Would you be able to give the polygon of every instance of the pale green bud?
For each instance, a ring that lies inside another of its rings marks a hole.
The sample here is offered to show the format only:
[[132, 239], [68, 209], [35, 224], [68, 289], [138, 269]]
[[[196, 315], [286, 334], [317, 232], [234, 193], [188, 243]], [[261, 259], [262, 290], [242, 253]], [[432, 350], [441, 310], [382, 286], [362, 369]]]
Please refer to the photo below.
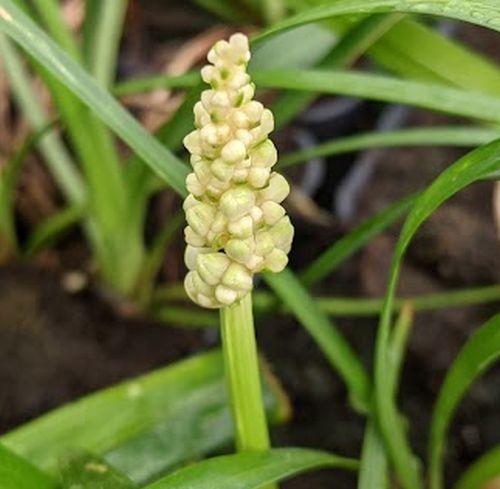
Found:
[[216, 214], [216, 208], [211, 205], [206, 203], [200, 202], [199, 204], [192, 207], [187, 210], [186, 214], [186, 218], [189, 225], [198, 235], [206, 236], [209, 232]]
[[272, 272], [277, 273], [281, 272], [286, 266], [288, 262], [288, 258], [286, 253], [279, 249], [275, 248], [271, 253], [266, 256], [265, 263], [265, 268]]
[[223, 253], [213, 253], [199, 254], [197, 258], [197, 264], [196, 268], [201, 278], [209, 285], [217, 285], [230, 265], [230, 259]]
[[188, 244], [185, 249], [184, 260], [186, 267], [190, 270], [195, 270], [197, 266], [197, 260], [199, 255], [209, 253], [212, 251], [211, 248], [203, 247], [196, 247]]
[[289, 185], [285, 178], [281, 175], [277, 173], [273, 173], [269, 180], [268, 186], [263, 189], [259, 192], [259, 202], [272, 201], [278, 203], [282, 202], [286, 198], [289, 193], [290, 189]]
[[233, 139], [224, 146], [221, 151], [221, 157], [225, 162], [229, 164], [233, 164], [245, 158], [246, 154], [246, 148], [243, 142], [237, 139]]
[[219, 202], [220, 210], [227, 216], [229, 220], [235, 220], [241, 218], [253, 208], [255, 204], [255, 195], [252, 190], [244, 186], [241, 186], [229, 189], [222, 195]]
[[232, 263], [228, 268], [226, 272], [222, 278], [222, 283], [227, 286], [238, 291], [244, 291], [249, 292], [252, 288], [252, 275], [244, 266], [237, 263]]

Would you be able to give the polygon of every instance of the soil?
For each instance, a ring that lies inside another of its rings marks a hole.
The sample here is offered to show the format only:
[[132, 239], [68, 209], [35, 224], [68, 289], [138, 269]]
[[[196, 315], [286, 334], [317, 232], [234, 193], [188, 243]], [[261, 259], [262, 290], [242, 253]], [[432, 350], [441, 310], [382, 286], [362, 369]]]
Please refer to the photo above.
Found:
[[[148, 318], [134, 316], [114, 307], [94, 282], [73, 294], [64, 285], [68, 272], [77, 269], [87, 274], [85, 254], [81, 250], [81, 236], [76, 233], [69, 236], [52, 251], [27, 264], [12, 264], [0, 268], [0, 432], [5, 431], [54, 407], [98, 389], [213, 346], [217, 339], [203, 332], [161, 325]], [[293, 318], [260, 318], [258, 326], [258, 343], [290, 397], [294, 413], [291, 423], [272, 429], [274, 445], [315, 447], [350, 456], [358, 456], [365, 422], [348, 407], [345, 389], [310, 338]], [[437, 292], [462, 287], [498, 283], [500, 278], [500, 257], [492, 219], [492, 184], [480, 183], [466, 189], [435, 213], [423, 227], [409, 249], [402, 272], [399, 290], [400, 295]], [[425, 457], [429, 416], [446, 369], [469, 334], [500, 309], [498, 303], [486, 306], [457, 308], [417, 315], [405, 363], [400, 394], [400, 406], [409, 423], [411, 442], [418, 454]], [[295, 215], [297, 236], [291, 261], [294, 269], [300, 269], [330, 243], [347, 232], [363, 219], [404, 195], [424, 187], [464, 151], [416, 148], [378, 152], [374, 171], [357, 201], [355, 213], [347, 222], [333, 216], [325, 225]], [[451, 482], [479, 455], [500, 441], [498, 410], [500, 403], [500, 368], [494, 367], [472, 387], [456, 414], [449, 436], [446, 460], [447, 480]], [[398, 235], [399, 224], [380, 235], [316, 288], [319, 294], [378, 297], [384, 293], [389, 258]], [[370, 369], [377, 319], [339, 319], [336, 323]], [[288, 489], [355, 488], [355, 476], [328, 470], [304, 475], [282, 485]], [[346, 170], [334, 175], [329, 195], [322, 187], [315, 192], [316, 203], [330, 213], [327, 203], [333, 200], [332, 188], [338, 187], [356, 159], [351, 156], [327, 160]], [[182, 274], [180, 246], [173, 246], [165, 259], [168, 279], [179, 280]], [[442, 123], [441, 118], [411, 110], [409, 125]], [[380, 109], [377, 105], [363, 104], [360, 125], [367, 126]], [[181, 34], [188, 36], [208, 26], [197, 17]], [[481, 46], [483, 31], [467, 28], [464, 35]], [[160, 36], [159, 17], [151, 16], [155, 22], [152, 36]], [[138, 68], [128, 60], [125, 71]], [[360, 129], [356, 122], [347, 129], [352, 132]], [[330, 139], [336, 134], [326, 131]]]

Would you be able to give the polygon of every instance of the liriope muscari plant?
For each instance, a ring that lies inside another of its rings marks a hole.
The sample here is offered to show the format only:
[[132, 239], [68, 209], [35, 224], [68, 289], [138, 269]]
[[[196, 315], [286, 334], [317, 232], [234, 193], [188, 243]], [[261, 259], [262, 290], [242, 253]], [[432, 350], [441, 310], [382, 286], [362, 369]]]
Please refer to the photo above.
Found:
[[247, 67], [250, 57], [248, 38], [242, 34], [235, 34], [227, 41], [218, 41], [207, 55], [210, 63], [201, 70], [202, 79], [210, 85], [194, 108], [195, 130], [185, 137], [184, 143], [191, 155], [192, 173], [188, 175], [186, 182], [189, 194], [184, 203], [188, 225], [185, 230], [186, 243], [185, 261], [189, 271], [185, 280], [185, 288], [190, 298], [202, 307], [221, 309], [221, 332], [229, 399], [234, 422], [237, 450], [268, 450], [269, 438], [262, 398], [252, 313], [251, 291], [254, 273], [265, 270], [279, 272], [286, 266], [293, 236], [293, 227], [281, 204], [289, 192], [289, 186], [284, 177], [271, 170], [277, 161], [277, 149], [268, 137], [274, 126], [272, 113], [259, 102], [254, 100], [255, 87], [247, 73]]
[[188, 225], [185, 230], [186, 247], [185, 260], [189, 272], [185, 280], [185, 288], [190, 298], [202, 307], [217, 308], [231, 305], [240, 300], [252, 289], [253, 274], [265, 270], [279, 272], [286, 266], [293, 235], [293, 227], [281, 204], [289, 192], [289, 186], [284, 177], [271, 170], [277, 161], [277, 150], [268, 136], [274, 127], [273, 114], [254, 98], [255, 87], [246, 71], [250, 56], [247, 36], [235, 33], [228, 41], [218, 41], [207, 55], [210, 63], [201, 70], [202, 79], [212, 87], [204, 91], [194, 108], [195, 130], [185, 137], [184, 144], [190, 153], [193, 170], [186, 182], [189, 194], [184, 203]]

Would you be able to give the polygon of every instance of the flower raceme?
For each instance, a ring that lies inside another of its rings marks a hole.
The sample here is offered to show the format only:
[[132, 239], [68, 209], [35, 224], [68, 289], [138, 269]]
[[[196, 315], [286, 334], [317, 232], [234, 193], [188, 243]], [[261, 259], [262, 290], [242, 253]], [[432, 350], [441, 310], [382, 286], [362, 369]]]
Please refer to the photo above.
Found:
[[293, 236], [293, 227], [281, 204], [289, 192], [289, 186], [284, 177], [271, 170], [277, 159], [277, 150], [268, 136], [274, 127], [273, 114], [254, 98], [255, 87], [246, 71], [250, 55], [247, 36], [235, 33], [228, 41], [218, 41], [208, 53], [209, 64], [201, 70], [202, 79], [212, 87], [204, 91], [194, 108], [195, 129], [184, 138], [184, 144], [191, 155], [190, 160], [194, 171], [187, 176], [186, 185], [190, 194], [183, 203], [188, 225], [185, 229], [186, 250], [185, 263], [189, 271], [185, 279], [185, 289], [192, 300], [203, 307], [216, 308], [230, 305], [241, 299], [252, 289], [254, 273], [265, 270], [279, 272], [286, 266]]

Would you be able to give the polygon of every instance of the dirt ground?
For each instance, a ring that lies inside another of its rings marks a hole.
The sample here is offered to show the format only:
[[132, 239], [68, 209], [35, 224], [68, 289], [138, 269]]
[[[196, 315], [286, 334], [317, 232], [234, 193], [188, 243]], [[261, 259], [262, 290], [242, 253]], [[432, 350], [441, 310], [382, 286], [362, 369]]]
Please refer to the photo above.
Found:
[[[113, 308], [94, 282], [77, 294], [70, 293], [63, 285], [67, 270], [84, 269], [87, 258], [78, 232], [68, 235], [55, 249], [26, 264], [13, 263], [0, 268], [0, 429], [1, 433], [56, 406], [100, 388], [215, 345], [218, 339], [210, 333], [160, 325], [147, 318], [129, 317]], [[300, 325], [291, 317], [263, 318], [258, 323], [258, 343], [289, 395], [295, 412], [291, 422], [272, 431], [274, 444], [320, 448], [355, 457], [360, 450], [365, 422], [348, 407], [344, 387]], [[500, 257], [492, 219], [492, 183], [481, 183], [466, 189], [441, 208], [423, 227], [409, 249], [398, 292], [403, 295], [435, 292], [500, 282]], [[499, 303], [486, 306], [458, 308], [417, 315], [402, 378], [400, 405], [409, 422], [411, 441], [418, 454], [425, 456], [430, 411], [447, 368], [469, 334], [499, 309]], [[333, 214], [327, 219], [308, 219], [294, 209], [297, 235], [291, 260], [293, 268], [300, 269], [330, 243], [352, 229], [357, 223], [399, 198], [425, 186], [461, 154], [463, 150], [411, 148], [377, 152], [373, 171], [356, 201], [355, 212], [344, 222]], [[500, 403], [500, 368], [494, 368], [472, 387], [455, 417], [448, 440], [447, 479], [453, 481], [464, 468], [488, 448], [500, 442], [498, 407]], [[320, 285], [316, 291], [323, 294], [379, 298], [384, 292], [389, 258], [398, 234], [399, 225], [381, 234]], [[368, 367], [371, 362], [377, 318], [357, 319], [339, 318], [336, 322]], [[311, 195], [325, 211], [332, 211], [328, 205], [360, 155], [328, 159], [327, 178], [329, 188], [319, 186]], [[299, 477], [282, 485], [289, 489], [355, 488], [355, 476], [334, 471], [323, 471]], [[342, 130], [354, 132], [373, 122], [381, 111], [377, 104], [361, 104], [358, 116]], [[162, 276], [179, 280], [182, 275], [180, 243], [166, 255], [166, 267], [177, 272]], [[442, 118], [411, 110], [405, 125], [430, 125], [443, 122]], [[491, 46], [484, 32], [469, 28], [460, 30], [461, 35], [480, 48]], [[300, 120], [280, 138], [285, 140], [298, 128], [316, 131]], [[148, 20], [156, 37], [163, 27], [157, 18]], [[138, 69], [129, 58], [122, 62], [124, 72]], [[133, 35], [129, 35], [129, 49], [142, 52]], [[206, 27], [202, 20], [185, 33]], [[329, 139], [337, 134], [326, 131]]]

